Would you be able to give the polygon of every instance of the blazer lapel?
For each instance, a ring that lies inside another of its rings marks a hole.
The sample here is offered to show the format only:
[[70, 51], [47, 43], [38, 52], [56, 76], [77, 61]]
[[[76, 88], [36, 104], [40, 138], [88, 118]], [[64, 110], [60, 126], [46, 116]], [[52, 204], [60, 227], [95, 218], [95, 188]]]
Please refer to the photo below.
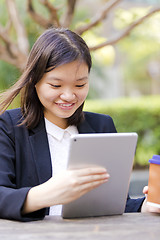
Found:
[[31, 147], [33, 154], [34, 160], [37, 168], [37, 172], [39, 179], [40, 184], [43, 183], [49, 179], [52, 175], [52, 170], [51, 159], [48, 141], [47, 134], [45, 128], [45, 124], [43, 119], [38, 126], [32, 130], [32, 135], [29, 136]]

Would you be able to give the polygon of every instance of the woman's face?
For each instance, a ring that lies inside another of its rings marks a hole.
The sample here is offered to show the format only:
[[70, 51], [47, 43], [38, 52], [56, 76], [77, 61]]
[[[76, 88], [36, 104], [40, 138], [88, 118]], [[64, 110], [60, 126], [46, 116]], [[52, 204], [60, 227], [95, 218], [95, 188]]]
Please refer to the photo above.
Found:
[[36, 85], [36, 90], [40, 101], [44, 108], [44, 116], [50, 121], [58, 126], [62, 128], [67, 128], [67, 122], [66, 118], [72, 116], [75, 112], [85, 100], [87, 96], [89, 88], [89, 81], [88, 76], [89, 78], [88, 68], [87, 64], [83, 62], [79, 62], [78, 60], [73, 62], [65, 64], [56, 68], [49, 72], [45, 73], [40, 81]]

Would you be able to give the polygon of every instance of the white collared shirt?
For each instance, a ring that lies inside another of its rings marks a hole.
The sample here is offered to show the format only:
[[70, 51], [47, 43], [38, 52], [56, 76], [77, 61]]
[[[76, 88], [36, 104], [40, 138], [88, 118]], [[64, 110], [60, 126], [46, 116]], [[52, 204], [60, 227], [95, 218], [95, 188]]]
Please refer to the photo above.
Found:
[[[67, 161], [69, 145], [69, 139], [71, 135], [79, 133], [76, 126], [69, 126], [68, 128], [64, 129], [61, 128], [49, 121], [45, 118], [45, 122], [46, 130], [48, 138], [50, 152], [51, 156], [52, 168], [52, 176], [54, 176], [67, 168]], [[49, 215], [61, 215], [62, 205], [57, 205], [50, 207], [50, 210]]]

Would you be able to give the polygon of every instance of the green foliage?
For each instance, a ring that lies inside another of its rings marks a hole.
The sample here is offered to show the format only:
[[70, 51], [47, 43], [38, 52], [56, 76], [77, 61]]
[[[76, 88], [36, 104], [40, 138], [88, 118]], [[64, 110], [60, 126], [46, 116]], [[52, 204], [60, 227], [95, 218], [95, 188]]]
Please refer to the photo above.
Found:
[[[95, 62], [104, 67], [107, 65], [112, 65], [114, 63], [115, 59], [115, 51], [113, 47], [114, 46], [109, 45], [92, 52], [92, 57]], [[102, 43], [106, 41], [107, 40], [103, 37], [98, 36], [95, 32], [90, 30], [82, 35], [83, 39], [86, 41], [89, 46], [94, 46]]]
[[8, 15], [5, 3], [5, 0], [1, 0], [0, 3], [0, 17], [2, 26], [4, 26], [5, 25], [8, 18]]
[[0, 61], [0, 91], [2, 91], [8, 88], [15, 82], [16, 82], [16, 81], [20, 75], [20, 72], [13, 66], [9, 64], [2, 61]]
[[144, 166], [148, 165], [148, 161], [152, 156], [154, 154], [160, 154], [160, 96], [155, 96], [153, 97], [145, 97], [132, 99], [128, 98], [113, 100], [87, 100], [85, 106], [85, 110], [109, 115], [112, 117], [118, 132], [137, 132], [139, 137], [138, 136], [138, 141], [136, 153], [134, 162], [134, 166]]
[[[150, 85], [151, 81], [150, 70], [150, 63], [153, 61], [160, 62], [160, 37], [159, 33], [160, 25], [160, 13], [158, 13], [147, 19], [141, 24], [132, 31], [130, 35], [119, 42], [117, 46], [118, 46], [119, 53], [123, 56], [121, 65], [125, 83], [132, 82], [136, 87], [136, 88], [140, 90], [141, 94], [151, 94], [151, 90]], [[132, 8], [128, 10], [123, 9], [119, 8], [116, 11], [114, 25], [117, 29], [123, 29], [125, 28], [134, 21], [145, 15], [149, 11], [151, 7], [141, 7], [137, 8]]]

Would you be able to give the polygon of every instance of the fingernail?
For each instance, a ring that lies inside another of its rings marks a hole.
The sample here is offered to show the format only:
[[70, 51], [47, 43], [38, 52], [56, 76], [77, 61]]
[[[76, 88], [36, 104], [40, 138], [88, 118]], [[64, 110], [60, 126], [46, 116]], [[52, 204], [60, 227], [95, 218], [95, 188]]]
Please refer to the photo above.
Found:
[[108, 174], [109, 173], [105, 174], [104, 175], [105, 178], [109, 178], [111, 176]]
[[108, 180], [109, 179], [104, 179], [103, 182], [107, 182]]

